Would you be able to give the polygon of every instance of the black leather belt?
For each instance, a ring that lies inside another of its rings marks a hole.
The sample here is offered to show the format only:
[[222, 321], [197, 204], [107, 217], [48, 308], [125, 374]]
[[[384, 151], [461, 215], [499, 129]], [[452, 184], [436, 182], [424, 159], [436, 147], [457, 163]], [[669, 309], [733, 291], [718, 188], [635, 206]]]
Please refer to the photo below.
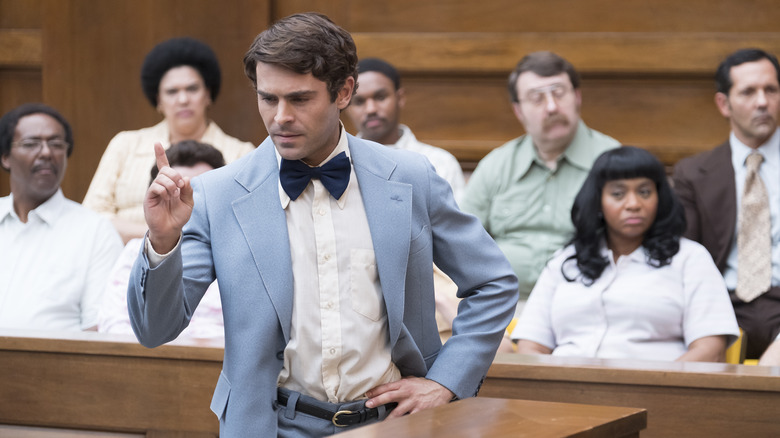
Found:
[[[308, 396], [301, 394], [297, 402], [295, 409], [296, 411], [332, 422], [336, 427], [345, 427], [360, 424], [379, 417], [379, 408], [364, 408], [357, 410], [342, 410], [338, 409], [338, 405], [320, 401]], [[287, 391], [280, 388], [277, 392], [278, 403], [286, 407], [289, 397]], [[398, 403], [390, 403], [385, 405], [387, 413], [396, 407]]]

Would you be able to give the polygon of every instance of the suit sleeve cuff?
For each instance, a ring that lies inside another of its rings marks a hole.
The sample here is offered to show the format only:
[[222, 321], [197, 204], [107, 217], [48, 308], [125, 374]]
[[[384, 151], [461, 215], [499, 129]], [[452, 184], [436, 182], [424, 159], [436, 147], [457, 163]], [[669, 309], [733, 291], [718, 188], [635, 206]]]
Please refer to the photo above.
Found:
[[145, 251], [149, 264], [150, 268], [153, 269], [160, 265], [164, 260], [180, 246], [181, 242], [181, 233], [177, 242], [177, 243], [172, 250], [165, 254], [160, 254], [155, 251], [152, 246], [148, 237], [148, 232], [145, 238]]

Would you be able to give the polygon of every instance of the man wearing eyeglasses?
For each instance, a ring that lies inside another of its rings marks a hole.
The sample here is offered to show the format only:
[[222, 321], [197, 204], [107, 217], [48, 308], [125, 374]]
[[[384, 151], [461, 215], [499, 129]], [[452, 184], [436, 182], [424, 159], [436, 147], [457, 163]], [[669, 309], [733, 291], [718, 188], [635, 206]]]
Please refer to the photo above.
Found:
[[67, 164], [67, 159], [73, 149], [72, 131], [67, 121], [54, 109], [41, 104], [25, 104], [10, 111], [0, 119], [0, 164], [10, 175], [11, 194], [0, 199], [0, 328], [80, 331], [96, 329], [101, 294], [108, 274], [122, 247], [121, 240], [111, 224], [105, 219], [76, 203], [65, 198], [60, 188]]
[[573, 231], [569, 214], [573, 201], [593, 162], [601, 153], [620, 145], [616, 140], [587, 127], [580, 119], [581, 96], [579, 75], [568, 61], [551, 52], [534, 52], [521, 59], [509, 77], [508, 88], [514, 113], [526, 131], [525, 135], [510, 141], [490, 153], [482, 159], [470, 178], [460, 205], [463, 210], [476, 215], [510, 261], [519, 281], [519, 311], [530, 293], [543, 267], [556, 250], [564, 246]]

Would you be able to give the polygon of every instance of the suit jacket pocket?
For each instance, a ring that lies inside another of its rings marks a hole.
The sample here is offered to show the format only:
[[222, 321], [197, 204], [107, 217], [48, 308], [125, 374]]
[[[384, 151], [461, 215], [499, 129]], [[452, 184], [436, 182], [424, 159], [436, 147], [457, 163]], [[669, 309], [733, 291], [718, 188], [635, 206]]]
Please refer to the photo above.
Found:
[[223, 373], [221, 372], [211, 402], [210, 408], [218, 418], [220, 421], [223, 420], [228, 402], [231, 386], [229, 381]]

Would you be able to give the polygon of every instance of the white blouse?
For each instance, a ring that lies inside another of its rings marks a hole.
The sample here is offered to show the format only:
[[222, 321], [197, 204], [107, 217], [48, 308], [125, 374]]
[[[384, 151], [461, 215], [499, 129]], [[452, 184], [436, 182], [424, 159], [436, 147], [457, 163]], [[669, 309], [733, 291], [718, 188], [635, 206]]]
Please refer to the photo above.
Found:
[[[691, 342], [702, 337], [717, 335], [729, 335], [729, 345], [740, 333], [725, 284], [709, 253], [698, 243], [682, 238], [679, 251], [673, 258], [671, 264], [658, 268], [648, 265], [643, 247], [626, 256], [621, 256], [615, 264], [611, 251], [603, 247], [601, 253], [611, 261], [600, 276], [589, 288], [579, 280], [568, 282], [561, 272], [562, 262], [575, 253], [573, 245], [564, 248], [547, 264], [535, 286], [512, 334], [512, 339], [526, 339], [553, 349], [553, 355], [582, 357], [675, 360], [686, 352]], [[566, 264], [567, 275], [572, 278], [579, 273], [574, 260]]]

